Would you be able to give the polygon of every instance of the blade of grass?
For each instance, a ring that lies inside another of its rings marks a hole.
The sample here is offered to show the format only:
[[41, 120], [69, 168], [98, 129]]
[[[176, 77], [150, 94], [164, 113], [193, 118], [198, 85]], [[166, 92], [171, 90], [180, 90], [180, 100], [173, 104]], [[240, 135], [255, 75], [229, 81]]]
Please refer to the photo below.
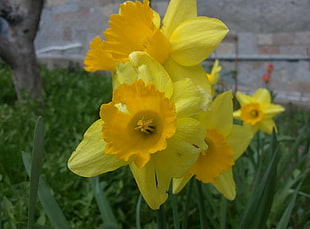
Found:
[[165, 209], [164, 205], [161, 205], [159, 209], [158, 210], [154, 210], [156, 211], [157, 221], [158, 229], [167, 229], [167, 226], [165, 213]]
[[1, 218], [2, 212], [2, 208], [1, 210], [2, 202], [0, 202], [0, 229], [2, 229], [2, 225], [1, 220], [2, 216]]
[[[69, 224], [65, 217], [63, 213], [53, 196], [50, 190], [51, 190], [44, 180], [41, 178], [39, 178], [38, 195], [39, 198], [42, 205], [45, 210], [50, 221], [53, 227], [53, 228], [58, 229], [58, 228], [65, 229], [70, 229]], [[30, 160], [28, 159], [27, 155], [23, 151], [22, 156], [23, 162], [26, 170], [28, 174], [28, 176], [30, 176], [31, 166]]]
[[220, 229], [224, 229], [226, 228], [226, 224], [227, 208], [227, 201], [223, 195], [221, 195], [221, 199], [220, 214]]
[[299, 183], [299, 184], [294, 193], [292, 198], [280, 220], [278, 224], [277, 225], [276, 229], [288, 228], [288, 226], [291, 214], [294, 207], [296, 201], [297, 195], [301, 186], [302, 186], [303, 180]]
[[198, 200], [199, 215], [200, 221], [200, 228], [205, 229], [207, 228], [206, 221], [206, 214], [204, 202], [204, 198], [201, 185], [201, 182], [195, 180], [197, 188], [198, 197], [197, 201]]
[[189, 211], [190, 203], [192, 199], [192, 192], [194, 179], [192, 179], [194, 178], [190, 179], [189, 184], [187, 188], [186, 198], [186, 202], [185, 204], [183, 216], [182, 229], [186, 229], [188, 228], [187, 224], [188, 226], [188, 221]]
[[291, 149], [288, 154], [284, 155], [281, 158], [281, 162], [279, 163], [280, 165], [279, 170], [279, 174], [283, 174], [294, 155], [299, 155], [298, 152], [298, 150], [303, 140], [309, 136], [305, 136], [305, 134], [304, 134], [308, 127], [308, 123], [306, 123], [300, 131], [300, 133], [296, 138], [293, 144]]
[[271, 146], [271, 159], [265, 174], [261, 182], [256, 182], [253, 193], [251, 196], [249, 203], [243, 216], [241, 222], [241, 229], [248, 229], [246, 228], [256, 229], [265, 228], [267, 219], [270, 212], [271, 207], [273, 199], [276, 180], [277, 164], [278, 160], [277, 155], [277, 141], [275, 131], [272, 135]]
[[119, 228], [119, 226], [113, 223], [112, 224], [108, 223], [109, 224], [105, 224], [100, 227], [100, 229], [114, 229]]
[[142, 195], [140, 194], [137, 202], [136, 211], [136, 223], [137, 229], [141, 229], [141, 224], [140, 213], [141, 207]]
[[178, 210], [177, 206], [176, 195], [175, 195], [170, 192], [169, 195], [169, 197], [171, 201], [173, 215], [174, 229], [180, 229], [180, 225], [179, 218]]
[[43, 162], [44, 140], [44, 123], [43, 118], [39, 117], [36, 122], [36, 126], [35, 127], [33, 144], [32, 159], [31, 167], [30, 184], [30, 190], [28, 208], [28, 222], [27, 227], [28, 229], [32, 229], [34, 222], [35, 205], [36, 203], [38, 189], [39, 183], [39, 179], [41, 172]]
[[114, 225], [114, 228], [119, 228], [119, 226], [118, 226], [115, 218], [110, 205], [103, 191], [101, 190], [99, 182], [99, 177], [97, 176], [98, 177], [93, 177], [89, 178], [91, 181], [92, 186], [95, 196], [96, 201], [98, 205], [102, 218], [104, 223], [110, 225], [110, 227]]
[[203, 209], [205, 209], [205, 215], [208, 223], [209, 221], [210, 225], [209, 228], [219, 228], [219, 225], [215, 216], [214, 218], [214, 214], [217, 215], [218, 209], [218, 204], [215, 200], [213, 195], [210, 189], [215, 189], [209, 184], [202, 184], [200, 181], [200, 183], [202, 190], [203, 196], [208, 207]]

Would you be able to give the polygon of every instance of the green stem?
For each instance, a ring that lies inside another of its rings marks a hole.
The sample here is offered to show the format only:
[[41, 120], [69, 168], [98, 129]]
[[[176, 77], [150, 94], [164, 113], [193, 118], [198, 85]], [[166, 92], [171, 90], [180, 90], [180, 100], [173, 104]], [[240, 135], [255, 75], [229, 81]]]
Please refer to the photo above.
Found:
[[204, 202], [204, 198], [202, 190], [201, 182], [196, 181], [198, 194], [198, 206], [199, 210], [200, 224], [202, 229], [206, 229], [207, 228], [206, 223], [206, 215]]
[[221, 195], [221, 203], [220, 218], [220, 229], [225, 229], [226, 227], [226, 223], [227, 207], [227, 201], [223, 195]]
[[164, 204], [163, 206], [162, 204], [158, 210], [156, 210], [157, 218], [158, 229], [167, 229], [165, 214]]
[[189, 181], [189, 185], [187, 191], [185, 207], [184, 211], [183, 220], [182, 229], [187, 229], [188, 227], [187, 228], [188, 220], [188, 215], [190, 202], [192, 199], [192, 192], [194, 179], [193, 178]]
[[1, 216], [2, 212], [1, 214], [1, 209], [2, 203], [0, 201], [0, 229], [2, 229], [2, 224], [1, 219], [2, 217]]
[[179, 216], [177, 206], [176, 196], [175, 195], [171, 193], [170, 196], [170, 197], [172, 204], [173, 217], [174, 225], [174, 229], [180, 229]]
[[137, 203], [136, 210], [136, 223], [137, 229], [141, 229], [141, 221], [140, 217], [141, 203], [142, 197], [140, 193]]

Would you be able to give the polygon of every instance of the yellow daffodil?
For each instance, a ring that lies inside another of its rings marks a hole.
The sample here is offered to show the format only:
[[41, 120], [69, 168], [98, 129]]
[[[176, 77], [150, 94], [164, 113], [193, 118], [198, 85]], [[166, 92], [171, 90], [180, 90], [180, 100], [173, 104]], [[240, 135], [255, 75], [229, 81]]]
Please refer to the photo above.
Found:
[[208, 73], [206, 74], [209, 81], [211, 85], [211, 95], [214, 96], [215, 94], [214, 85], [218, 83], [220, 75], [219, 74], [219, 73], [221, 70], [222, 69], [220, 65], [219, 66], [219, 62], [220, 61], [216, 60], [212, 68], [211, 73]]
[[231, 200], [235, 198], [236, 194], [234, 179], [233, 178], [232, 167], [234, 163], [242, 154], [246, 149], [252, 138], [252, 135], [250, 129], [246, 127], [238, 125], [233, 125], [233, 116], [232, 95], [230, 91], [228, 91], [218, 96], [212, 104], [209, 111], [201, 114], [200, 119], [206, 131], [206, 135], [205, 140], [208, 145], [208, 149], [201, 151], [200, 155], [188, 174], [185, 177], [174, 179], [173, 184], [173, 189], [174, 193], [178, 193], [190, 179], [193, 176], [204, 183], [212, 183], [227, 199]]
[[163, 67], [146, 53], [133, 52], [129, 56], [129, 62], [134, 66], [135, 76], [129, 71], [130, 77], [119, 78], [121, 84], [114, 90], [112, 102], [100, 106], [100, 119], [93, 123], [86, 132], [83, 139], [71, 156], [68, 163], [70, 170], [81, 176], [90, 177], [114, 170], [122, 166], [129, 165], [130, 169], [145, 200], [152, 209], [157, 209], [167, 198], [167, 192], [172, 178], [184, 176], [188, 170], [198, 158], [201, 149], [208, 149], [204, 141], [205, 131], [196, 117], [200, 110], [200, 92], [190, 79], [184, 78], [177, 82], [173, 82]]
[[198, 65], [211, 54], [228, 32], [228, 29], [224, 23], [217, 19], [197, 16], [196, 0], [171, 0], [162, 23], [158, 14], [149, 7], [149, 0], [143, 0], [143, 2], [137, 1], [134, 2], [128, 1], [120, 5], [119, 14], [112, 15], [109, 22], [110, 27], [104, 33], [105, 41], [97, 36], [90, 44], [90, 48], [84, 61], [86, 71], [108, 70], [114, 72], [116, 69], [115, 63], [123, 63], [128, 62], [129, 54], [135, 51], [141, 51], [146, 52], [159, 62], [172, 71], [175, 66], [180, 67], [188, 67], [196, 72], [200, 73], [203, 69]]
[[272, 118], [276, 115], [284, 111], [284, 107], [280, 105], [272, 104], [271, 101], [271, 97], [270, 92], [266, 89], [259, 89], [252, 95], [254, 96], [249, 96], [239, 92], [236, 93], [237, 100], [239, 101], [241, 108], [233, 113], [235, 119], [239, 119], [243, 121], [244, 125], [248, 125], [252, 127], [252, 131], [255, 132], [258, 130], [262, 130], [268, 134], [271, 134], [274, 127], [276, 130], [276, 126]]

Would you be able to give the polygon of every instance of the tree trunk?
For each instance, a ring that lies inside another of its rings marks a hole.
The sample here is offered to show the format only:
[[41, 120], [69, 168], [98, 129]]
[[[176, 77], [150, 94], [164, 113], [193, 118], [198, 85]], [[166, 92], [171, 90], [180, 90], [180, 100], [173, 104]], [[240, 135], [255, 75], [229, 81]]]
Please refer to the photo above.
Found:
[[14, 65], [11, 65], [13, 80], [17, 96], [20, 101], [28, 97], [32, 99], [40, 99], [42, 92], [42, 85], [35, 53], [33, 42], [25, 41], [21, 39], [15, 42], [13, 50], [17, 50], [17, 52], [12, 53], [12, 57], [14, 61]]
[[35, 36], [38, 28], [41, 13], [43, 5], [43, 0], [19, 0], [18, 3], [13, 3], [17, 1], [0, 0], [0, 16], [6, 20], [7, 24], [7, 30], [0, 33], [0, 57], [11, 67], [13, 80], [18, 100], [22, 101], [25, 99], [40, 99], [42, 92], [42, 84], [40, 76], [35, 52], [34, 43]]

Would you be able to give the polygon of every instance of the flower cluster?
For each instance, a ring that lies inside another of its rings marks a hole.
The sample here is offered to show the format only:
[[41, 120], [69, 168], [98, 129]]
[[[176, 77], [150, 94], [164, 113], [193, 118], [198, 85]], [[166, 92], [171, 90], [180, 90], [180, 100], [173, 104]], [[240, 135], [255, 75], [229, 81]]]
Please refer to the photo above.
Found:
[[214, 84], [218, 82], [220, 67], [217, 61], [210, 75], [206, 74], [201, 64], [219, 44], [228, 32], [226, 25], [218, 19], [197, 16], [196, 0], [171, 0], [162, 22], [158, 13], [151, 9], [148, 0], [132, 2], [128, 1], [120, 5], [119, 14], [111, 16], [110, 27], [104, 33], [105, 41], [97, 36], [90, 44], [90, 48], [84, 62], [86, 71], [108, 70], [112, 72], [113, 82], [113, 97], [110, 103], [101, 105], [99, 114], [100, 118], [91, 125], [84, 135], [83, 139], [71, 156], [68, 162], [69, 169], [80, 176], [91, 177], [128, 165], [147, 204], [153, 209], [158, 209], [168, 198], [168, 189], [172, 183], [173, 193], [178, 193], [192, 176], [205, 183], [212, 183], [227, 199], [234, 199], [236, 194], [232, 171], [235, 160], [245, 151], [253, 135], [253, 129], [246, 125], [233, 125], [233, 115], [243, 120], [245, 124], [249, 124], [268, 132], [275, 125], [269, 121], [279, 111], [278, 107], [271, 105], [264, 91], [256, 93], [253, 100], [242, 94], [237, 94], [242, 106], [241, 110], [233, 113], [232, 95], [230, 91], [215, 96]]
[[271, 73], [272, 73], [274, 68], [273, 65], [274, 64], [268, 64], [267, 68], [266, 69], [267, 71], [262, 75], [262, 79], [263, 81], [266, 85], [269, 84], [269, 83], [271, 79]]

